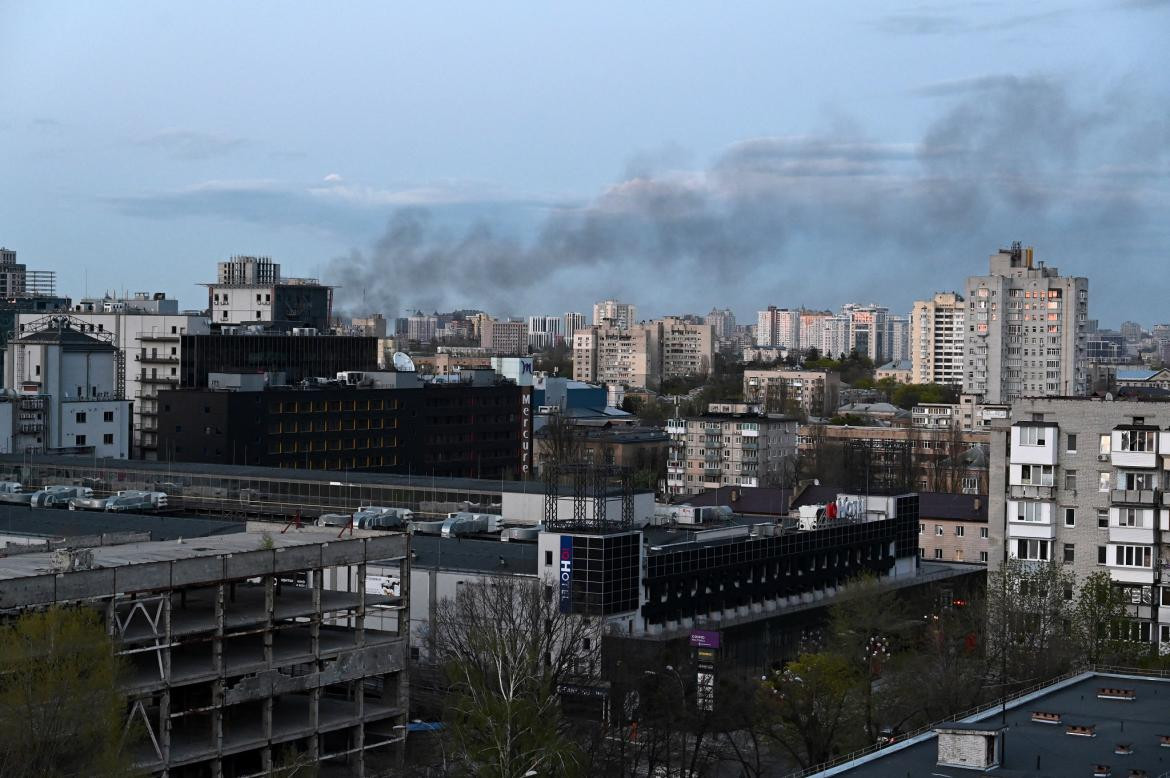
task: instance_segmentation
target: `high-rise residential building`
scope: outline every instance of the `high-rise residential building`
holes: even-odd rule
[[[883,357],[886,362],[901,362],[909,359],[909,338],[910,316],[891,315],[887,319],[887,340],[888,352]]]
[[[798,341],[802,350],[806,351],[813,348],[821,352],[826,326],[826,321],[834,315],[829,311],[817,311],[801,310],[799,318],[799,330]]]
[[[116,391],[133,403],[133,443],[136,456],[148,459],[157,458],[158,410],[158,390],[178,387],[181,379],[182,336],[210,333],[208,317],[202,312],[179,310],[178,301],[162,292],[137,292],[128,297],[83,298],[73,305],[67,315],[75,330],[106,339],[120,352],[116,364]],[[16,318],[18,335],[42,326],[44,313],[22,313]]]
[[[705,316],[705,323],[712,325],[714,337],[717,339],[731,338],[735,331],[736,319],[733,311],[729,308],[721,309],[714,308]]]
[[[745,370],[743,376],[743,397],[746,402],[757,404],[767,411],[790,413],[798,408],[809,416],[832,416],[839,406],[841,382],[839,374],[828,370],[765,369],[761,370]]]
[[[646,324],[628,328],[613,326],[594,326],[578,330],[573,337],[573,379],[590,383],[613,384],[636,388],[657,388],[660,382],[662,358],[661,344],[662,324]]]
[[[1023,398],[1013,402],[1010,425],[993,428],[991,446],[989,522],[993,570],[1007,558],[1060,562],[1081,581],[1094,572],[1107,572],[1131,605],[1131,634],[1135,640],[1157,642],[1162,653],[1170,651],[1170,586],[1164,561],[1170,558],[1170,533],[1166,532],[1168,511],[1164,495],[1170,474],[1165,466],[1170,448],[1170,402],[1084,398]]]
[[[801,310],[780,309],[770,305],[767,310],[759,311],[757,315],[757,345],[764,347],[773,347],[791,349],[797,349],[801,348],[800,338]]]
[[[841,315],[849,319],[849,347],[846,352],[856,350],[860,355],[868,357],[876,364],[881,364],[887,359],[890,349],[888,342],[888,308],[874,304],[867,305],[853,304],[842,305]]]
[[[1033,263],[1033,250],[1016,243],[990,257],[990,275],[967,278],[966,338],[964,348],[964,393],[981,395],[986,403],[1012,402],[1020,397],[1081,395],[1087,392],[1087,349],[1085,328],[1088,306],[1088,278],[1060,276],[1056,268]]]
[[[593,325],[598,326],[615,326],[621,328],[630,328],[637,322],[636,315],[636,305],[627,303],[623,303],[613,299],[609,299],[595,304],[593,308]]]
[[[480,326],[480,346],[491,350],[493,354],[501,356],[523,355],[528,353],[528,327],[525,321],[506,321],[494,320],[489,317],[482,320]]]
[[[527,320],[527,330],[528,346],[535,350],[541,350],[553,347],[562,339],[563,335],[561,328],[562,318],[558,316],[529,316]]]
[[[667,490],[669,494],[685,495],[729,485],[755,487],[792,485],[795,464],[798,424],[796,419],[785,415],[763,413],[759,405],[740,403],[709,404],[707,413],[694,417],[669,419],[666,428],[671,440],[667,471]]]
[[[712,325],[689,323],[677,318],[668,317],[650,322],[651,326],[657,325],[660,329],[660,339],[662,356],[661,377],[666,378],[706,374],[712,371],[714,359],[714,341]]]
[[[569,341],[578,330],[585,328],[588,324],[584,313],[576,312],[567,312],[562,316],[563,322],[562,333],[564,338]]]
[[[416,312],[407,318],[406,336],[408,341],[415,341],[421,344],[426,344],[437,337],[438,321],[436,316],[425,314],[420,311]]]
[[[218,263],[217,282],[207,285],[211,324],[216,327],[253,324],[276,330],[305,329],[328,330],[331,324],[332,308],[332,287],[323,285],[313,278],[286,278],[281,276],[280,265],[266,257],[234,256],[227,261]]]
[[[911,315],[910,338],[910,359],[912,367],[912,382],[920,384],[942,384],[962,386],[964,376],[964,351],[966,336],[965,318],[966,304],[962,296],[955,292],[935,293],[931,300],[915,301]]]

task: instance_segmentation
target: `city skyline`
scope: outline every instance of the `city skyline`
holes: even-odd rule
[[[616,27],[599,15],[517,15],[497,8],[460,14],[370,7],[284,16],[257,5],[214,20],[182,8],[135,16],[75,10],[63,27],[51,4],[0,11],[0,87],[11,99],[0,137],[14,153],[7,164],[0,233],[31,264],[58,269],[62,291],[76,298],[114,276],[128,288],[167,289],[191,308],[206,264],[237,253],[270,254],[294,273],[340,285],[338,304],[355,312],[474,306],[512,314],[579,309],[590,299],[633,298],[650,316],[731,304],[741,319],[769,304],[810,305],[874,298],[900,312],[932,292],[957,288],[997,248],[1021,239],[1064,273],[1095,278],[1093,317],[1120,321],[1129,307],[1153,306],[1168,290],[1156,274],[1134,289],[1125,274],[1165,260],[1167,57],[1157,35],[1169,7],[1163,3],[1099,3],[1041,5],[1021,16],[1008,6],[918,6],[870,12],[839,4],[828,13],[747,6],[729,17],[707,5],[675,10],[664,28],[657,8],[628,11]],[[466,51],[438,56],[415,40],[464,40]],[[494,29],[512,33],[506,52],[478,31]],[[202,30],[218,44],[207,53],[190,29]],[[859,54],[847,59],[821,55],[840,46]],[[197,95],[174,89],[195,75]],[[1105,260],[1117,275],[1094,273]]]

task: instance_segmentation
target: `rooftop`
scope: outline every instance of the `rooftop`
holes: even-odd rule
[[[1170,703],[1170,679],[1123,674],[1086,672],[1008,702],[1006,713],[1005,752],[1001,767],[983,772],[964,768],[942,767],[937,764],[937,737],[934,730],[817,774],[821,776],[848,776],[852,778],[898,776],[936,776],[940,778],[967,778],[972,775],[1035,777],[1091,776],[1095,765],[1111,765],[1113,777],[1124,778],[1133,770],[1145,770],[1149,776],[1164,775],[1169,760],[1158,738],[1170,735],[1170,717],[1166,714]],[[956,724],[998,726],[1001,722],[1001,707],[995,706],[957,722],[940,725],[954,730]],[[1101,688],[1118,688],[1136,691],[1135,700],[1098,698]],[[1065,732],[1069,725],[1093,725],[1093,737],[1073,736]],[[1032,712],[1056,713],[1061,716],[1059,724],[1033,722]],[[1132,744],[1132,754],[1120,755],[1113,753],[1118,744]]]
[[[0,535],[15,535],[39,538],[65,538],[109,533],[150,532],[152,540],[160,541],[244,532],[245,523],[238,521],[110,512],[78,511],[29,507],[21,505],[0,503]]]

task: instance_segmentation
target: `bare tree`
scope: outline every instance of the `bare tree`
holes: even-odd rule
[[[562,683],[592,679],[598,670],[599,622],[583,616],[561,613],[550,588],[535,580],[499,579],[464,584],[458,596],[440,601],[430,626],[438,661],[444,666],[449,683],[448,714],[455,753],[450,757],[472,775],[494,778],[520,778],[532,770],[540,774],[572,775],[580,773],[584,757],[561,714],[558,690]]]
[[[584,438],[580,430],[561,414],[553,414],[539,432],[538,444],[540,464],[570,464],[580,462],[584,456]]]

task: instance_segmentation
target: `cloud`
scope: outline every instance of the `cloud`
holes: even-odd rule
[[[249,145],[251,141],[243,138],[226,136],[199,131],[179,129],[168,129],[134,141],[135,145],[159,151],[173,158],[183,160],[202,160],[229,155]]]
[[[1010,31],[1043,23],[1049,25],[1060,22],[1068,17],[1091,10],[1086,7],[1064,6],[1038,12],[995,16],[997,5],[988,3],[973,3],[964,5],[922,5],[907,10],[887,14],[870,22],[870,26],[886,34],[904,36],[937,36]],[[997,7],[1012,8],[1017,6],[1008,4]],[[1159,0],[1137,0],[1137,2],[1156,2]]]
[[[334,173],[330,173],[323,178],[323,181],[329,183],[338,183],[342,181],[342,177],[338,174]]]
[[[1145,104],[1114,92],[1107,106],[1100,100],[1075,101],[1064,81],[1043,77],[988,76],[959,84],[928,86],[922,94],[949,98],[941,113],[913,143],[878,143],[856,132],[818,136],[754,138],[732,145],[703,169],[650,171],[619,180],[585,204],[554,209],[527,240],[504,234],[486,221],[462,229],[438,222],[432,209],[414,207],[395,210],[377,242],[331,261],[325,275],[338,289],[339,308],[367,305],[392,314],[407,305],[433,309],[470,303],[506,314],[550,306],[542,291],[557,285],[585,294],[596,288],[629,295],[663,309],[677,309],[680,299],[760,290],[799,290],[811,304],[844,297],[843,286],[903,298],[908,278],[927,285],[917,293],[928,294],[933,277],[950,289],[945,259],[988,253],[1015,237],[1091,253],[1111,245],[1142,221],[1162,193],[1151,182],[1170,159],[1153,122],[1143,144],[1130,143]],[[1133,175],[1133,165],[1152,171],[1147,181]]]

